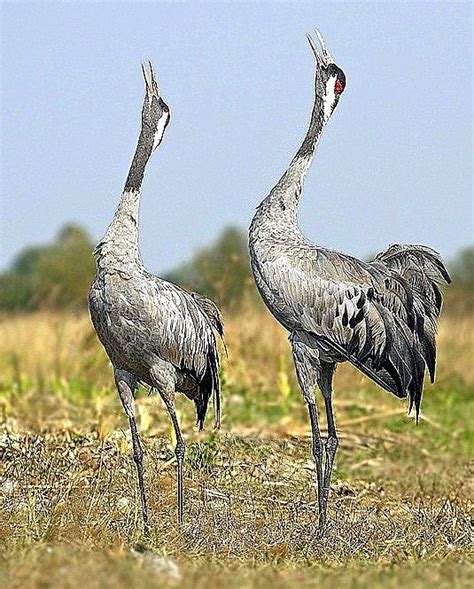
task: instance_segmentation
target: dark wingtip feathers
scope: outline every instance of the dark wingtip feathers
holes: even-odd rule
[[[220,392],[219,369],[219,362],[216,350],[209,351],[207,359],[207,366],[205,374],[202,380],[199,384],[199,396],[195,399],[195,403],[197,415],[197,419],[196,423],[199,427],[200,432],[203,429],[209,401],[212,395],[215,412],[215,427],[219,429],[221,421],[221,407]]]
[[[417,245],[405,245],[395,244],[376,257],[377,261],[399,274],[409,287],[413,297],[413,310],[415,314],[414,326],[409,325],[413,340],[412,345],[414,357],[412,376],[414,380],[410,384],[408,392],[410,399],[409,411],[415,408],[417,422],[418,422],[421,403],[424,369],[425,364],[429,373],[431,383],[435,381],[436,358],[436,337],[437,325],[443,302],[443,287],[451,283],[451,278],[446,267],[439,254],[429,247]]]

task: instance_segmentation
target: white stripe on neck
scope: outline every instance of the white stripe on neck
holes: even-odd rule
[[[332,75],[328,80],[326,84],[326,94],[323,100],[324,110],[324,119],[326,123],[330,117],[332,113],[336,97],[335,90],[336,75]]]
[[[154,137],[153,150],[156,149],[161,142],[164,132],[167,123],[169,118],[169,113],[164,111],[162,116],[159,120],[158,123],[157,130]]]

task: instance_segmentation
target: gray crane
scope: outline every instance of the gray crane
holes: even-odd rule
[[[104,236],[95,249],[96,276],[89,293],[89,310],[94,328],[112,363],[118,394],[130,424],[133,446],[133,455],[138,479],[145,536],[149,536],[148,512],[143,469],[143,452],[135,420],[134,399],[138,384],[143,384],[153,393],[158,392],[164,403],[176,434],[177,488],[177,502],[178,522],[183,523],[183,467],[185,448],[175,409],[175,392],[181,392],[195,403],[199,428],[203,427],[209,400],[213,396],[217,428],[220,424],[220,401],[219,360],[214,329],[223,337],[223,322],[218,308],[211,300],[197,293],[189,293],[174,284],[154,276],[147,271],[140,255],[138,239],[138,217],[141,185],[147,163],[152,153],[160,144],[170,119],[169,109],[160,94],[151,63],[147,66],[142,65],[145,87],[141,130],[136,149],[116,213]]]
[[[288,330],[297,378],[308,409],[312,432],[312,451],[316,465],[320,532],[325,529],[331,475],[338,442],[332,403],[332,382],[336,365],[347,360],[382,388],[400,398],[409,398],[409,412],[414,406],[418,422],[425,370],[426,366],[433,383],[435,374],[437,324],[443,300],[442,287],[451,281],[438,253],[428,247],[417,245],[392,245],[369,263],[311,243],[301,232],[297,223],[297,211],[304,178],[312,161],[318,141],[346,86],[346,75],[335,63],[320,33],[316,31],[320,44],[320,50],[308,34],[308,39],[316,61],[315,99],[308,131],[299,149],[279,181],[258,207],[249,229],[249,245],[252,268],[257,287],[264,302],[277,321]],[[315,395],[316,386],[320,389],[324,400],[327,417],[328,436],[325,446],[320,435]]]

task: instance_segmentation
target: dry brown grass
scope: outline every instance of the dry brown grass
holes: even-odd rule
[[[246,564],[254,568],[269,567],[293,571],[318,564],[319,568],[364,567],[370,562],[394,568],[409,563],[456,563],[467,567],[470,542],[469,491],[465,483],[467,472],[451,470],[449,489],[433,483],[427,490],[413,471],[405,473],[413,479],[404,493],[391,481],[354,479],[334,484],[328,532],[322,539],[317,535],[313,474],[307,444],[298,440],[286,441],[243,439],[227,435],[220,439],[195,444],[190,452],[186,472],[186,524],[180,531],[175,522],[174,460],[169,443],[161,439],[146,439],[147,476],[153,531],[153,554],[165,554],[185,568],[209,566],[211,572]],[[141,541],[141,525],[133,466],[125,433],[116,432],[100,445],[96,435],[51,434],[42,436],[11,436],[3,439],[2,511],[4,519],[0,527],[0,537],[8,555],[27,554],[48,546],[54,551],[69,542],[72,551],[87,552],[106,548],[106,554],[120,553],[129,558],[144,558],[134,554],[133,547]],[[24,579],[24,572],[16,570],[16,559],[9,558],[13,579]],[[39,578],[45,574],[42,563]]]
[[[146,452],[146,480],[154,537],[150,551],[140,552],[141,528],[134,471],[126,422],[113,389],[110,369],[85,316],[42,314],[0,319],[0,406],[3,417],[0,451],[0,542],[4,547],[0,565],[0,586],[19,587],[179,586],[188,587],[306,587],[329,584],[341,587],[468,586],[472,584],[471,556],[472,458],[473,322],[467,319],[441,323],[438,383],[426,389],[422,422],[418,428],[406,415],[405,406],[381,391],[348,366],[340,367],[336,383],[336,409],[341,439],[330,507],[330,524],[325,538],[317,537],[314,479],[305,410],[295,383],[286,335],[270,317],[249,310],[226,321],[230,359],[224,362],[224,424],[221,433],[194,431],[192,405],[184,399],[179,408],[188,444],[186,472],[186,525],[180,531],[175,522],[175,465],[167,420],[157,400],[142,396],[137,403]]]

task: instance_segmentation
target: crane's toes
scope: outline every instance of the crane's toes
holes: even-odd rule
[[[151,541],[149,541],[144,540],[138,542],[133,545],[132,550],[135,554],[141,554],[146,553],[151,551],[152,549]]]

